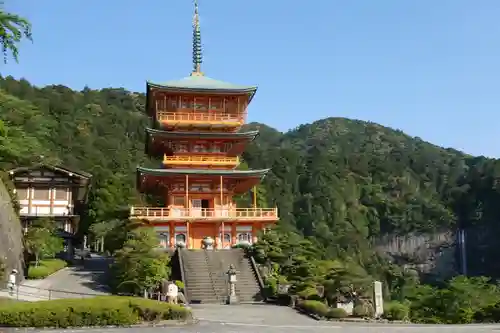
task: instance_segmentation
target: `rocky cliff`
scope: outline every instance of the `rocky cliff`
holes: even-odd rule
[[[7,274],[13,269],[18,269],[20,278],[24,276],[24,263],[22,237],[22,228],[18,217],[15,211],[8,190],[0,178],[0,257],[5,268],[4,272]],[[3,277],[1,281],[5,281],[5,277]]]
[[[456,232],[447,232],[411,234],[400,236],[386,236],[379,240],[377,248],[378,252],[387,256],[389,260],[397,264],[417,271],[425,278],[433,280],[445,280],[450,278],[459,274],[460,266],[460,255],[457,246],[457,237]]]

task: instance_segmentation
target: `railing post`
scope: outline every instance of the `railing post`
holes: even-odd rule
[[[131,206],[130,211],[130,216],[133,216],[134,214],[134,206]]]
[[[146,216],[149,216],[149,208],[146,208]]]

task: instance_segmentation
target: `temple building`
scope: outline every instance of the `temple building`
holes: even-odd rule
[[[136,220],[141,220],[154,227],[158,234],[161,247],[172,248],[179,246],[189,249],[211,248],[226,249],[241,243],[252,243],[256,241],[258,233],[278,221],[277,208],[258,208],[254,199],[252,207],[236,207],[234,197],[248,193],[260,183],[269,170],[239,170],[240,158],[247,144],[256,138],[258,131],[239,131],[247,119],[247,109],[257,90],[256,86],[237,85],[209,78],[201,72],[202,57],[201,38],[197,3],[195,3],[193,26],[193,69],[190,76],[177,80],[162,83],[146,82],[147,96],[146,109],[153,122],[152,128],[146,128],[147,140],[147,151],[149,155],[164,158],[161,167],[154,169],[142,167],[137,167],[138,187],[141,192],[152,193],[164,197],[164,207],[131,207],[130,218]]]
[[[80,219],[87,209],[87,202],[92,175],[82,171],[71,170],[65,167],[46,164],[36,164],[28,167],[19,167],[8,171],[11,179],[15,186],[15,192],[18,200],[20,220],[25,234],[34,221],[41,218],[53,220],[58,234],[64,241],[64,253],[59,254],[70,260],[74,253],[74,247]]]

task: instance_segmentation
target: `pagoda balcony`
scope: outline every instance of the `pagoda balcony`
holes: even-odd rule
[[[157,110],[156,116],[158,122],[167,127],[190,127],[194,126],[199,127],[209,127],[207,128],[217,127],[221,128],[228,127],[238,127],[243,125],[245,121],[245,118],[243,114],[230,114],[219,112],[214,112],[210,111],[204,112],[194,112],[191,110],[188,112],[178,108],[178,112],[173,112],[161,110]]]
[[[278,213],[277,208],[246,208],[224,209],[210,209],[176,208],[138,207],[131,207],[130,214],[130,219],[139,219],[153,221],[195,220],[198,221],[202,220],[211,221],[232,220],[263,221],[278,221]]]
[[[164,155],[163,161],[163,165],[167,167],[178,166],[188,167],[189,166],[200,166],[227,167],[232,168],[237,167],[240,163],[239,157],[231,157],[209,156],[168,156]]]

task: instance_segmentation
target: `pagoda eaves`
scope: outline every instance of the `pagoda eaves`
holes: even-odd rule
[[[259,131],[237,132],[218,132],[210,131],[201,132],[183,131],[168,131],[151,128],[146,128],[146,152],[154,156],[159,157],[168,152],[174,153],[174,146],[180,142],[188,142],[192,145],[197,144],[205,144],[212,141],[212,146],[207,148],[207,152],[199,152],[199,154],[204,155],[217,153],[219,155],[224,155],[234,157],[243,153],[245,146],[259,135]],[[224,143],[230,144],[230,148],[225,151],[213,149]],[[176,152],[179,154],[188,154],[181,152]]]
[[[197,93],[235,94],[248,94],[252,99],[258,88],[257,86],[249,86],[237,85],[203,76],[199,75],[193,75],[177,80],[168,81],[163,83],[158,83],[147,81],[147,91],[149,92],[154,89],[176,92]]]

